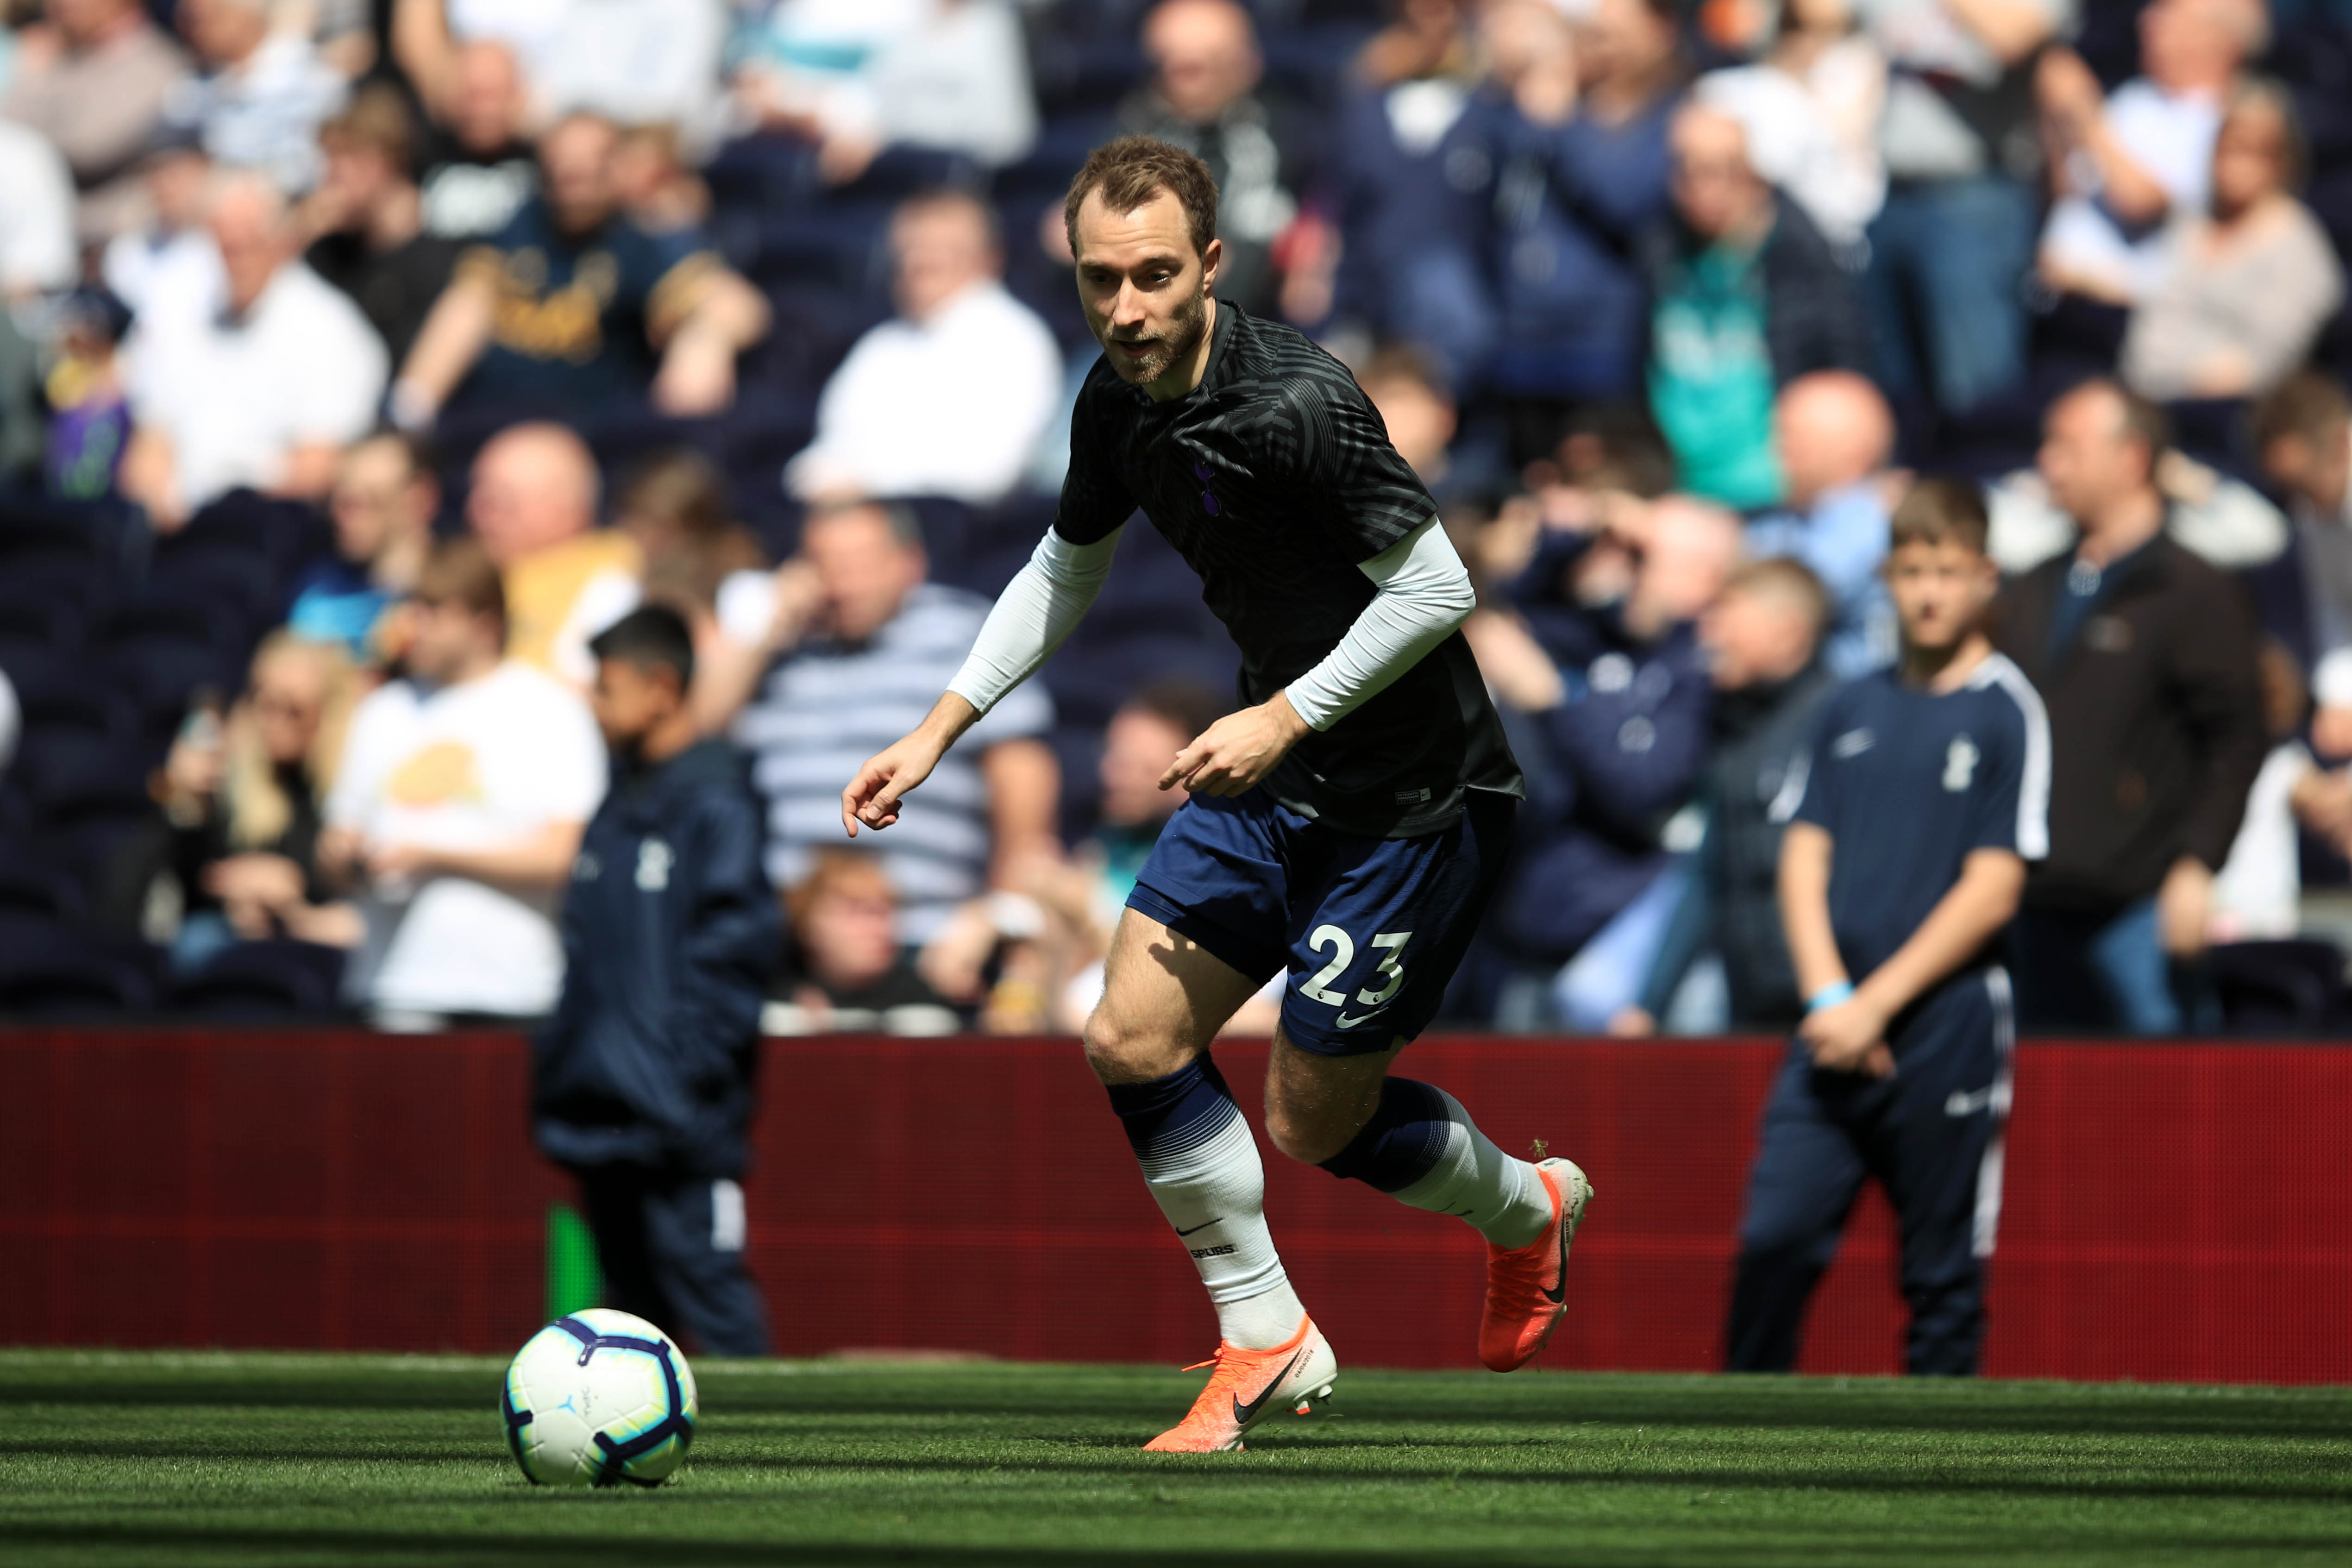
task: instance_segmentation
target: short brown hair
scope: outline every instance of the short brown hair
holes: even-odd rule
[[[2253,405],[2250,419],[2256,453],[2263,452],[2281,439],[2297,438],[2317,448],[2338,437],[2352,419],[2352,404],[2340,383],[2323,371],[2306,368],[2290,376]]]
[[[819,850],[803,879],[784,890],[782,900],[787,920],[797,929],[803,926],[814,903],[825,894],[837,890],[878,892],[897,906],[898,897],[877,854],[845,848]]]
[[[415,121],[403,93],[387,83],[376,82],[359,88],[345,109],[321,124],[318,135],[322,144],[375,153],[407,180],[415,176],[417,132]]]
[[[503,626],[508,612],[501,574],[481,544],[470,536],[447,539],[436,543],[419,572],[415,596],[422,604],[456,605],[476,615],[496,616]]]
[[[1987,554],[1990,528],[1988,511],[1981,489],[1975,483],[1950,478],[1926,478],[1916,482],[1895,510],[1890,522],[1890,551],[1911,543],[1957,544],[1979,555]]]
[[[632,521],[665,536],[713,537],[732,526],[731,499],[724,475],[706,456],[688,448],[674,448],[654,454],[633,468],[619,490],[614,515],[625,524]]]
[[[2161,459],[2171,447],[2173,438],[2170,419],[2162,407],[2108,376],[2095,376],[2077,384],[2064,395],[2069,398],[2088,395],[2110,397],[2117,405],[2121,437],[2142,443],[2147,453],[2148,476],[2152,482]]]
[[[1134,711],[1159,720],[1184,735],[1187,743],[1208,730],[1227,711],[1229,705],[1220,700],[1214,691],[1202,683],[1174,678],[1150,682],[1131,694],[1121,706],[1120,711]]]
[[[1818,576],[1801,563],[1790,557],[1773,557],[1745,562],[1734,568],[1725,581],[1724,594],[1747,593],[1777,600],[1799,609],[1806,619],[1815,640],[1826,632],[1832,615],[1832,599]]]
[[[1174,195],[1185,213],[1189,232],[1197,252],[1205,257],[1206,248],[1217,237],[1218,190],[1208,165],[1194,154],[1152,136],[1133,135],[1118,138],[1095,150],[1072,182],[1065,201],[1066,231],[1074,255],[1077,252],[1076,219],[1086,197],[1098,188],[1106,209],[1119,215],[1136,211],[1163,190]]]

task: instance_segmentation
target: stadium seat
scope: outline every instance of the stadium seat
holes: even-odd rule
[[[144,1010],[152,1007],[156,990],[146,969],[110,944],[79,942],[60,931],[47,942],[11,943],[12,952],[0,955],[0,1016],[25,1018],[65,1018],[101,1016]]]
[[[104,735],[126,740],[138,735],[140,716],[136,705],[100,673],[65,649],[61,659],[32,674],[10,672],[28,734],[54,729]]]
[[[94,660],[150,717],[184,708],[192,691],[208,685],[227,695],[242,685],[244,655],[253,635],[234,608],[208,600],[159,596],[150,594],[119,606],[100,622],[92,637]]]
[[[2333,942],[2309,939],[2228,943],[2210,950],[2210,968],[2221,1002],[2225,1030],[2232,1034],[2303,1035],[2341,1027],[2347,1003],[2345,952]]]
[[[37,687],[69,678],[74,671],[87,667],[79,649],[53,646],[45,641],[26,641],[0,633],[0,671],[5,671],[12,685],[21,691],[28,687]]]
[[[65,648],[79,645],[85,623],[80,606],[72,597],[37,594],[10,583],[0,588],[0,646],[27,645],[48,648]]]
[[[147,577],[148,589],[179,598],[201,598],[232,612],[247,637],[281,623],[293,600],[287,579],[268,552],[236,544],[174,541],[157,550]]]
[[[194,975],[173,981],[165,991],[164,1005],[173,1012],[216,1017],[320,1017],[336,1012],[344,955],[340,950],[310,942],[277,940],[237,942],[221,951]]]
[[[79,877],[85,887],[94,887],[118,846],[131,834],[155,818],[156,807],[147,790],[147,773],[162,756],[143,742],[97,746],[60,745],[36,750],[12,777],[33,809],[41,850]]]
[[[1027,215],[1017,209],[1040,210],[1030,203],[1059,200],[1094,147],[1105,140],[1115,125],[1108,105],[1098,109],[1084,109],[1049,116],[1027,155],[994,173],[992,189],[1009,223],[1018,224]]]
[[[980,168],[970,157],[952,151],[901,144],[884,147],[855,180],[832,191],[832,198],[848,202],[878,201],[895,204],[913,195],[945,188],[973,189],[982,184]]]
[[[1041,39],[1033,55],[1033,70],[1039,104],[1048,115],[1058,116],[1088,110],[1108,112],[1149,73],[1146,58],[1131,24],[1123,27],[1113,26],[1093,38]]]
[[[157,547],[158,562],[176,550],[236,550],[266,556],[279,577],[289,577],[299,567],[332,552],[332,527],[317,510],[301,501],[264,496],[248,489],[230,491],[195,514],[183,529]]]
[[[85,626],[89,616],[110,603],[120,590],[121,575],[108,563],[85,555],[69,553],[10,556],[0,560],[0,603],[69,607],[81,617]]]
[[[66,872],[39,859],[17,845],[0,840],[0,915],[14,921],[63,926],[81,918],[87,904],[79,884]]]
[[[71,502],[16,497],[0,504],[0,580],[15,580],[27,573],[47,570],[95,570],[119,579],[131,574],[143,558],[150,534],[143,517],[121,502]]]

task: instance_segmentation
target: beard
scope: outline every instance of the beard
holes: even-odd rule
[[[1148,385],[1166,374],[1172,366],[1191,357],[1207,329],[1207,289],[1205,278],[1191,298],[1171,315],[1163,331],[1152,338],[1103,338],[1108,358],[1121,379],[1134,385]],[[1151,343],[1150,351],[1138,359],[1111,350],[1111,342]]]

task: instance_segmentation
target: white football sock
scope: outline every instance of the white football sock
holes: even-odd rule
[[[1222,1339],[1244,1349],[1268,1350],[1286,1343],[1297,1336],[1306,1317],[1305,1308],[1286,1278],[1270,1290],[1250,1298],[1216,1303]]]
[[[1445,1136],[1436,1162],[1424,1176],[1389,1194],[1406,1205],[1462,1218],[1490,1243],[1508,1248],[1527,1246],[1542,1235],[1554,1219],[1551,1199],[1540,1173],[1532,1163],[1506,1154],[1476,1127],[1460,1103],[1438,1089],[1446,1111]]]
[[[1170,1140],[1138,1159],[1153,1196],[1187,1248],[1218,1311],[1223,1337],[1242,1349],[1270,1349],[1294,1337],[1304,1310],[1288,1283],[1264,1217],[1264,1173],[1260,1154],[1245,1118],[1227,1101],[1223,1114],[1202,1119],[1216,1123],[1213,1130],[1196,1122],[1181,1139]]]

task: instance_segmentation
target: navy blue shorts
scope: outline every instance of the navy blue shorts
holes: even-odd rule
[[[1193,795],[1163,829],[1127,903],[1255,981],[1289,970],[1280,1018],[1283,1035],[1301,1049],[1334,1056],[1372,1054],[1413,1037],[1429,1025],[1477,927],[1508,848],[1517,805],[1511,797],[1475,790],[1456,823],[1435,833],[1396,840],[1335,831],[1279,805],[1260,788],[1236,797]]]

